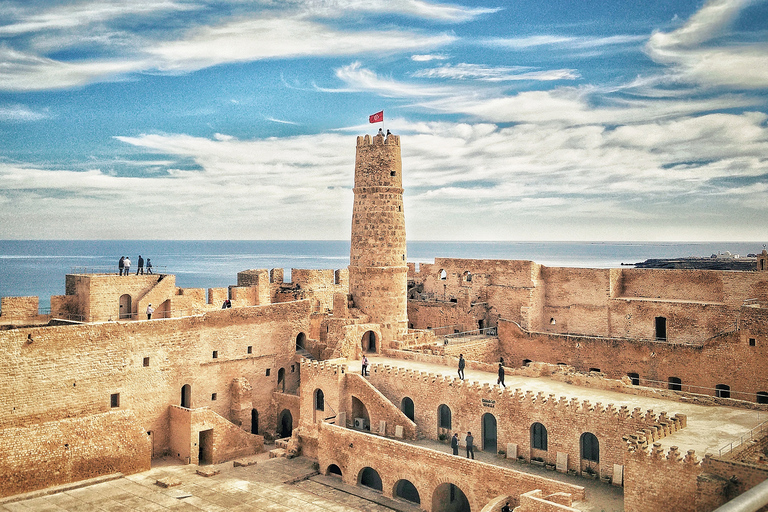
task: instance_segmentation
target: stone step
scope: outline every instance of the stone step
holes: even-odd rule
[[[287,449],[290,438],[282,438],[284,439],[279,439],[275,440],[275,446],[278,448]]]
[[[281,448],[275,448],[277,449],[270,450],[269,453],[269,458],[273,458],[286,457],[286,453],[285,449]]]

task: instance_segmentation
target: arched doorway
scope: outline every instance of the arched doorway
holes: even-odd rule
[[[438,429],[446,429],[450,430],[452,427],[451,411],[449,407],[445,404],[441,404],[438,408]]]
[[[420,504],[420,497],[418,491],[414,485],[409,481],[404,479],[400,479],[395,485],[394,492],[394,496],[416,504]]]
[[[408,397],[404,397],[401,402],[401,410],[411,421],[415,421],[415,416],[414,405],[413,400]]]
[[[306,337],[305,333],[301,332],[297,335],[296,340],[296,351],[300,351],[305,349]]]
[[[359,478],[359,484],[381,492],[383,490],[382,481],[380,476],[377,471],[370,467],[366,467],[361,470]]]
[[[191,408],[191,385],[185,384],[181,389],[181,401],[180,406],[186,408]]]
[[[258,434],[258,413],[257,409],[253,408],[251,412],[251,433],[254,434]]]
[[[278,390],[283,393],[285,392],[285,370],[284,368],[280,368],[278,372],[278,376],[277,385]]]
[[[354,428],[361,430],[366,430],[370,431],[370,420],[369,415],[365,406],[356,396],[352,396],[352,416],[354,420]]]
[[[489,413],[485,413],[482,417],[482,429],[483,451],[490,453],[495,454],[497,450],[497,422],[495,417]]]
[[[361,347],[363,352],[376,353],[376,334],[372,331],[368,331],[362,336],[361,343]]]
[[[292,432],[292,415],[290,411],[285,408],[280,414],[279,418],[278,431],[280,438],[286,438],[291,436]]]
[[[130,294],[122,294],[119,299],[119,319],[130,319],[132,315],[132,302]]]
[[[325,410],[324,401],[324,394],[321,389],[317,389],[314,394],[314,422],[322,421],[324,418],[324,408]]]
[[[590,432],[584,432],[580,438],[580,448],[582,465],[582,469],[586,468],[586,472],[594,472],[593,468],[599,464],[599,442],[596,436]]]
[[[341,470],[338,465],[334,464],[332,464],[328,466],[326,474],[329,475],[336,475],[340,477],[343,476]]]
[[[466,496],[459,487],[451,483],[443,483],[436,488],[432,497],[432,512],[471,512],[469,502]]]

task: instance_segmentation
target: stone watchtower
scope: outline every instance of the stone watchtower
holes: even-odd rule
[[[407,331],[407,273],[405,221],[403,205],[402,170],[400,140],[399,136],[389,135],[386,139],[381,135],[373,136],[357,136],[354,193],[349,274],[349,290],[356,307],[369,316],[371,322],[381,325],[382,340],[379,345],[388,347],[393,339]]]

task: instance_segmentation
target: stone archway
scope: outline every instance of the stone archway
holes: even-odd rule
[[[288,409],[284,409],[280,414],[279,418],[278,427],[278,433],[280,438],[286,438],[291,436],[293,428],[292,419],[292,414]]]
[[[451,483],[444,483],[436,487],[432,496],[432,512],[471,512],[469,501],[464,492],[457,486]]]
[[[361,348],[363,353],[377,353],[377,339],[376,334],[372,331],[368,331],[363,334],[361,341]]]

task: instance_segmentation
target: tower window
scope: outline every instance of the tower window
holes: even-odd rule
[[[143,360],[143,366],[145,367],[149,367],[150,365],[150,358],[148,357],[144,357]]]
[[[252,346],[248,346],[247,349],[247,354],[252,354],[253,352],[253,348]]]
[[[212,356],[212,358],[216,359],[217,357],[218,359],[218,351],[213,351]]]
[[[110,399],[110,404],[111,408],[115,408],[119,407],[120,403],[120,397],[119,393],[114,393],[116,394],[111,394]]]
[[[749,346],[756,346],[756,338],[749,338]]]
[[[212,401],[216,401],[217,399],[217,393],[212,393],[211,399]]]

